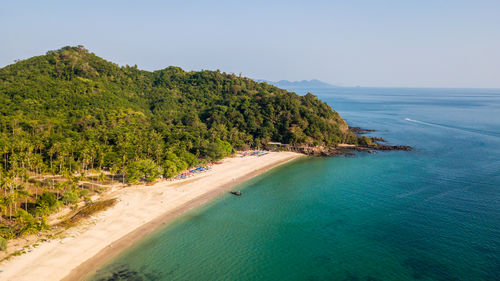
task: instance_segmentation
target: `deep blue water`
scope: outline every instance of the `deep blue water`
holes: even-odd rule
[[[302,159],[273,170],[244,184],[242,197],[224,195],[205,206],[192,211],[134,246],[113,262],[103,267],[91,280],[500,280],[500,90],[339,88],[327,90],[310,90],[338,111],[350,125],[377,130],[374,135],[383,137],[392,143],[414,146],[413,152],[380,152],[376,154],[358,154],[354,157],[320,158]]]

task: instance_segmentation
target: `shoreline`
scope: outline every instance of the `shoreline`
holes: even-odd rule
[[[100,267],[118,256],[130,246],[169,222],[188,211],[204,204],[225,192],[231,188],[265,172],[305,155],[291,152],[273,152],[261,157],[254,156],[225,158],[223,163],[205,174],[201,174],[191,178],[179,181],[163,181],[156,184],[152,187],[143,185],[124,188],[115,192],[112,197],[118,198],[119,202],[113,207],[88,219],[80,225],[66,231],[67,237],[44,243],[30,253],[19,256],[0,264],[1,268],[0,279],[4,280],[63,280],[67,281],[78,280],[93,275]]]

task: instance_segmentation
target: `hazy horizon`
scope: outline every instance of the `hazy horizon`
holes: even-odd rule
[[[500,2],[496,1],[421,1],[414,3],[395,1],[351,1],[342,3],[329,1],[310,1],[306,4],[295,1],[255,1],[248,3],[221,1],[214,3],[187,1],[180,3],[169,1],[108,1],[104,3],[93,1],[70,3],[60,1],[4,3],[0,16],[0,22],[5,28],[0,33],[4,42],[0,46],[0,67],[12,64],[14,60],[27,58],[69,45],[83,45],[98,56],[121,65],[136,65],[143,70],[157,70],[173,65],[189,70],[210,69],[239,74],[255,79],[296,81],[316,79],[338,86],[429,88],[500,88],[500,17]]]

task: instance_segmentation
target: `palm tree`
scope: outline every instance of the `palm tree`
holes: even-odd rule
[[[112,184],[114,184],[114,176],[119,170],[119,166],[115,164],[114,163],[110,169],[111,176],[112,180]]]
[[[17,185],[14,189],[12,194],[12,198],[14,205],[14,211],[15,213],[18,208],[17,205],[19,201],[19,199],[23,196],[24,192],[24,187],[21,185]]]
[[[24,197],[25,201],[25,210],[27,213],[27,203],[29,196],[30,198],[30,193],[23,187],[25,186],[19,186],[19,189],[16,190],[17,195],[18,199],[20,197]]]
[[[103,162],[104,164],[104,160],[106,153],[107,147],[103,145],[96,144],[96,155],[98,162],[99,166],[99,170],[103,169],[102,168]]]
[[[68,184],[67,182],[58,182],[56,185],[55,189],[57,190],[57,198],[59,201],[60,197],[60,192],[61,190],[65,190],[65,189]]]
[[[122,184],[125,184],[125,180],[126,174],[125,175],[126,168],[127,158],[126,154],[123,154],[122,160],[120,164],[120,171],[122,175]]]
[[[0,200],[0,204],[1,212],[4,213],[5,216],[7,216],[8,203],[6,199],[6,197],[2,197]]]
[[[15,201],[14,194],[10,193],[12,194],[7,195],[9,196],[4,197],[5,203],[9,205],[9,217],[11,220],[12,216],[12,205],[14,202]]]
[[[4,190],[4,198],[5,204],[9,204],[10,216],[11,218],[12,210],[12,202],[13,204],[12,195],[12,191],[14,179],[14,174],[13,172],[9,172],[5,174],[4,174],[2,178],[1,185]],[[8,196],[7,194],[7,189],[9,192]],[[8,213],[4,214],[7,215],[7,214]]]
[[[59,142],[55,142],[50,148],[48,151],[48,155],[50,156],[50,170],[53,171],[53,158],[54,156],[59,154],[61,150],[61,146]]]
[[[31,163],[30,170],[34,172],[35,173],[35,177],[39,177],[38,176],[41,172],[41,170],[43,166],[43,160],[41,155],[39,154],[35,154]]]
[[[3,157],[4,165],[4,169],[8,169],[7,165],[7,161],[9,150],[10,152],[9,141],[6,139],[8,138],[1,138],[0,141],[0,155],[4,156]]]
[[[39,199],[38,198],[38,188],[40,187],[41,183],[39,181],[35,181],[34,183],[35,189],[35,200]]]
[[[106,175],[102,172],[101,172],[98,177],[98,180],[101,185],[102,183],[102,182],[106,180]]]
[[[3,173],[1,173],[0,176],[0,188],[4,190],[4,196],[7,196],[7,189],[8,189],[10,184],[9,182],[9,178],[7,174]]]

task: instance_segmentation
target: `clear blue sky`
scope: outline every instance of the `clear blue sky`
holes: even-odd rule
[[[92,1],[19,1],[3,1],[0,10],[0,66],[11,64],[15,60],[43,54],[48,50],[57,49],[63,46],[81,44],[98,55],[121,65],[138,65],[140,69],[155,70],[171,65],[179,66],[187,70],[214,69],[242,74],[249,77],[271,80],[299,80],[316,78],[333,84],[353,86],[454,87],[487,87],[500,88],[500,0],[489,1],[475,0],[405,0],[389,1],[379,0],[313,1],[192,1],[188,0],[170,1]]]

